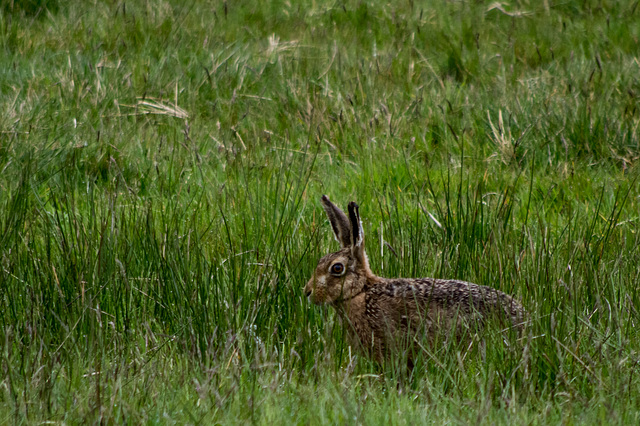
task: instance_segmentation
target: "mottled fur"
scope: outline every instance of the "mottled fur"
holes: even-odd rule
[[[331,304],[348,324],[349,333],[353,343],[358,345],[380,362],[400,345],[404,347],[420,337],[432,342],[439,332],[447,335],[470,328],[480,329],[490,316],[502,323],[520,327],[526,313],[521,304],[507,294],[489,287],[456,280],[426,278],[410,279],[403,278],[389,279],[376,276],[370,269],[364,246],[364,237],[357,204],[349,203],[348,216],[323,195],[322,202],[335,234],[343,249],[323,257],[305,288],[305,293],[315,304]]]

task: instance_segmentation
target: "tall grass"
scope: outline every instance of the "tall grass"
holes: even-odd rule
[[[41,3],[37,11],[5,6],[0,17],[0,326],[0,421],[5,422],[134,422],[459,423],[638,422],[638,320],[640,264],[638,217],[639,83],[637,7],[636,2],[480,3],[278,2],[104,2]],[[381,366],[362,357],[344,338],[345,328],[330,309],[310,305],[301,292],[319,257],[336,248],[318,200],[323,192],[342,205],[353,199],[360,203],[371,266],[382,275],[451,277],[488,285],[519,297],[532,315],[527,335],[514,343],[493,332],[469,346],[445,341],[425,351],[410,375],[400,361]]]

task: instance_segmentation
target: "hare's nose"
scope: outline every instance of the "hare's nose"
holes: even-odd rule
[[[305,292],[305,296],[308,297],[311,295],[312,291],[309,289],[305,289],[304,292]]]

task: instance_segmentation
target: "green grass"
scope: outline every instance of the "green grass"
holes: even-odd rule
[[[636,329],[640,316],[640,249],[638,160],[640,155],[640,7],[633,1],[505,2],[430,2],[208,2],[191,0],[139,2],[0,1],[0,423],[233,423],[362,424],[471,423],[503,424],[594,423],[638,424],[640,417],[640,337]],[[359,201],[372,268],[382,275],[453,277],[491,286],[517,296],[532,314],[527,337],[507,347],[498,333],[488,332],[486,352],[449,342],[426,349],[411,377],[397,364],[377,366],[347,346],[344,328],[331,309],[313,306],[301,294],[318,258],[337,247],[318,200],[325,193],[344,207],[349,200]]]

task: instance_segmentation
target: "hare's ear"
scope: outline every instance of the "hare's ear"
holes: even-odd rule
[[[351,225],[351,229],[353,245],[353,250],[355,255],[359,258],[364,259],[364,234],[361,221],[359,214],[359,206],[354,202],[350,202],[348,206],[349,218]]]
[[[343,211],[339,209],[336,205],[332,203],[326,195],[323,195],[321,200],[325,211],[329,219],[337,241],[341,244],[342,248],[350,247],[352,245],[351,234],[351,226],[349,220]]]

